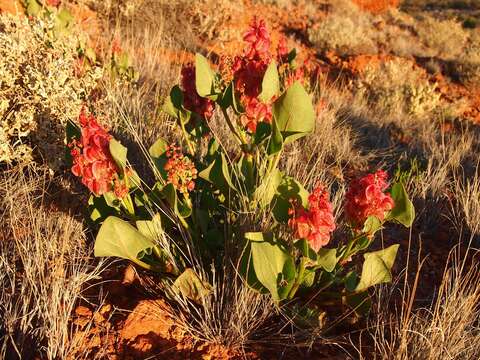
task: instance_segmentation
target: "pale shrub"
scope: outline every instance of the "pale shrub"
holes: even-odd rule
[[[32,160],[32,152],[35,147],[38,151],[38,155],[48,159],[49,164],[53,169],[57,169],[63,156],[64,127],[68,120],[77,118],[84,100],[96,85],[96,80],[101,76],[102,70],[95,68],[87,70],[80,75],[76,74],[78,67],[77,53],[78,37],[74,34],[64,38],[54,38],[51,28],[53,23],[21,19],[6,15],[0,15],[0,163],[8,163]]]
[[[416,67],[410,62],[398,59],[394,59],[380,64],[369,65],[365,70],[354,82],[355,91],[361,95],[366,97],[373,106],[379,110],[385,111],[389,113],[399,112],[416,117],[424,117],[432,113],[440,105],[440,95],[436,90],[437,85],[429,82],[424,71]]]
[[[363,54],[368,53],[375,53],[378,51],[376,43],[376,32],[372,15],[361,10],[354,4],[349,1],[343,0],[333,3],[331,11],[323,21],[309,31],[309,40],[318,48],[324,51],[328,50],[332,50],[341,55]]]
[[[463,29],[461,24],[453,20],[440,20],[430,17],[426,17],[415,24],[415,29],[421,41],[428,49],[429,55],[439,57],[446,60],[453,59],[460,55],[466,44],[468,36],[467,32]]]
[[[466,47],[462,54],[457,61],[454,61],[454,74],[463,84],[467,85],[471,85],[475,87],[480,84],[480,30],[477,29],[471,33],[469,40]]]

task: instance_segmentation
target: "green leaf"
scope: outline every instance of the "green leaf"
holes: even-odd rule
[[[273,113],[275,122],[279,129],[284,139],[285,143],[289,143],[312,132],[313,132],[315,124],[315,114],[311,98],[302,86],[300,82],[296,81],[293,85],[289,87],[286,91],[273,105]]]
[[[345,276],[344,280],[345,284],[345,288],[350,292],[354,292],[359,282],[359,279],[357,274],[355,271],[351,271]]]
[[[254,193],[254,198],[258,201],[261,208],[264,208],[269,205],[276,194],[277,190],[280,185],[282,181],[283,175],[281,171],[275,168],[269,175],[265,177],[261,183],[257,188]]]
[[[255,274],[259,282],[269,290],[274,300],[278,301],[286,298],[292,286],[296,275],[294,259],[283,249],[276,243],[272,234],[252,233],[246,233],[245,238],[250,241],[252,261]]]
[[[195,302],[201,304],[203,299],[211,294],[213,289],[211,285],[207,282],[200,279],[196,272],[192,268],[187,268],[175,281],[173,284],[174,291]]]
[[[371,235],[375,234],[376,232],[382,228],[382,224],[380,220],[375,216],[369,216],[366,220],[364,224],[364,226],[362,232]]]
[[[91,195],[88,201],[88,208],[90,215],[90,219],[95,223],[93,224],[98,224],[102,222],[109,216],[119,214],[119,209],[109,206],[105,200],[104,196],[96,197],[98,196]]]
[[[195,82],[197,93],[202,97],[212,97],[212,95],[215,95],[213,91],[215,75],[211,69],[208,60],[201,54],[197,53],[195,59]]]
[[[152,159],[155,166],[159,172],[162,178],[165,180],[167,179],[167,173],[164,168],[167,161],[166,152],[168,144],[160,137],[149,149],[149,153]]]
[[[293,67],[295,65],[294,62],[297,55],[296,50],[295,48],[291,50],[288,54],[288,61],[290,65],[291,66]]]
[[[235,165],[237,170],[233,172],[236,176],[237,184],[240,183],[240,187],[241,185],[243,190],[244,189],[246,194],[251,194],[255,186],[254,181],[255,183],[254,174],[255,170],[254,168],[253,159],[250,155],[246,154],[242,154],[238,161]]]
[[[179,111],[181,111],[183,107],[183,93],[179,86],[177,85],[171,89],[169,96],[165,99],[165,102],[162,109],[164,111],[171,116],[177,118],[179,118]]]
[[[225,193],[228,192],[228,187],[236,190],[233,184],[231,179],[227,161],[223,153],[216,155],[214,160],[208,167],[203,170],[199,172],[198,176],[203,179],[213,184],[220,190]]]
[[[306,269],[305,268],[304,273],[301,283],[301,287],[305,288],[309,289],[308,288],[312,287],[315,281],[315,277],[316,273],[313,269]]]
[[[168,145],[166,141],[161,138],[159,138],[149,149],[149,153],[152,158],[157,158],[161,156],[167,151]]]
[[[181,218],[186,218],[190,216],[192,212],[191,208],[183,202],[178,199],[177,192],[173,184],[169,183],[164,186],[161,192],[163,196],[164,196],[171,207],[177,215],[183,217]]]
[[[148,238],[152,240],[157,240],[163,232],[162,226],[161,217],[159,213],[158,213],[153,216],[152,220],[140,220],[136,221],[136,226],[139,232]]]
[[[270,291],[262,285],[256,276],[253,264],[251,246],[251,242],[248,242],[242,254],[240,261],[239,271],[246,280],[248,285],[253,289],[263,294],[266,294]]]
[[[273,215],[276,221],[280,223],[284,223],[288,222],[289,217],[288,212],[291,206],[290,199],[298,200],[305,208],[307,206],[309,193],[305,190],[303,186],[293,178],[288,176],[284,176],[281,183],[277,189],[277,194],[273,197],[272,202],[272,209]]]
[[[391,270],[399,247],[398,243],[389,247],[388,248],[373,252],[364,254],[365,259],[362,270],[360,281],[355,289],[355,292],[360,292],[364,291],[370,287],[381,283],[390,282],[392,279]]]
[[[254,144],[259,145],[271,135],[271,125],[265,122],[259,122],[257,125],[256,131],[254,135]]]
[[[267,154],[271,156],[272,155],[276,154],[282,150],[284,141],[281,133],[277,125],[276,126],[276,121],[273,121],[271,129],[272,133],[270,139],[267,149]]]
[[[124,169],[126,167],[127,159],[127,148],[123,146],[120,142],[112,138],[110,141],[109,146],[109,150],[113,158],[117,165],[120,169]]]
[[[336,249],[331,249],[321,248],[318,252],[317,260],[317,264],[321,267],[326,271],[331,273],[334,269],[337,263]]]
[[[266,103],[270,102],[273,97],[279,94],[280,90],[280,82],[276,64],[275,61],[272,61],[267,68],[262,81],[262,90],[258,97],[262,102]]]
[[[109,206],[116,209],[120,209],[121,202],[119,198],[111,191],[110,191],[103,194],[103,197],[108,206]]]
[[[41,4],[36,0],[26,0],[26,11],[29,16],[39,16],[43,10],[43,8]]]
[[[406,227],[411,227],[413,223],[415,216],[415,210],[413,204],[410,200],[402,183],[395,183],[392,187],[391,191],[391,195],[394,201],[394,207],[391,211],[387,216],[387,220],[394,220],[398,222]]]
[[[133,226],[127,222],[111,215],[103,223],[97,235],[94,247],[94,255],[97,257],[102,257],[113,256],[125,259],[128,259],[137,263],[141,260],[141,254],[150,253],[155,244],[152,241],[141,233]]]
[[[310,260],[307,264],[308,265],[316,265],[317,263],[317,257],[318,257],[314,250],[311,248],[307,240],[305,239],[298,239],[300,240],[294,242],[294,246],[299,250],[302,256]]]
[[[62,8],[57,14],[55,18],[54,31],[56,35],[60,34],[65,33],[75,20],[73,16],[69,11],[64,8]]]

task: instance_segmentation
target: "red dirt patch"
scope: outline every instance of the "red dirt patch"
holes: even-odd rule
[[[400,0],[353,0],[353,2],[363,9],[372,13],[376,13],[376,14],[384,12],[389,9],[398,7]]]
[[[0,0],[0,13],[4,13],[2,12],[9,13],[15,15],[24,14],[24,8],[20,0]]]

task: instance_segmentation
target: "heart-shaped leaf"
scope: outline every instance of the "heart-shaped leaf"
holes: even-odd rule
[[[277,193],[277,190],[281,183],[283,178],[283,175],[281,171],[275,168],[270,174],[265,177],[261,183],[257,188],[254,193],[254,197],[259,203],[262,208],[264,208],[269,205],[274,197]]]
[[[136,221],[136,226],[139,232],[148,238],[154,241],[158,239],[163,232],[162,226],[161,217],[159,213],[158,213],[153,216],[152,220],[140,220]]]
[[[154,243],[149,238],[145,236],[129,223],[114,216],[109,216],[103,223],[97,235],[94,247],[94,256],[101,257],[113,256],[133,261],[137,263],[141,262],[141,254],[150,253],[152,248],[154,247]]]
[[[280,90],[280,82],[276,64],[273,60],[267,68],[262,81],[262,91],[258,97],[262,102],[267,103],[271,101],[273,97],[279,94]]]
[[[182,218],[186,218],[190,216],[193,210],[185,203],[178,198],[176,190],[172,183],[168,183],[162,188],[161,192],[164,197],[167,201],[172,209],[174,210],[175,214],[182,217]]]
[[[328,272],[332,272],[334,270],[337,263],[337,255],[336,257],[337,249],[332,249],[322,248],[318,251],[317,258],[317,264],[326,271]]]
[[[373,235],[379,230],[382,228],[382,224],[380,220],[375,216],[369,216],[365,222],[364,225],[362,232],[367,233],[365,234]]]
[[[115,139],[112,138],[109,143],[109,150],[115,162],[120,169],[124,169],[126,167],[127,159],[127,148],[123,146],[120,142]]]
[[[406,227],[411,227],[413,223],[415,216],[415,210],[413,204],[410,200],[402,183],[395,183],[392,187],[391,191],[391,195],[394,201],[394,207],[388,215],[386,220],[394,220]]]
[[[200,278],[194,270],[188,267],[175,281],[173,284],[174,291],[195,302],[201,304],[204,298],[211,294],[212,290],[212,286],[207,282],[200,279]]]
[[[233,188],[231,189],[236,190],[231,179],[227,161],[223,153],[219,154],[217,153],[212,163],[208,167],[203,170],[199,172],[198,176],[203,179],[213,184],[220,190],[225,193],[228,192],[228,187]]]
[[[296,81],[292,86],[290,86],[282,96],[273,103],[273,110],[274,120],[284,139],[285,143],[289,143],[312,132],[313,132],[315,123],[315,114],[311,98],[302,86],[300,82]]]
[[[288,222],[289,216],[288,211],[291,206],[290,200],[292,199],[297,201],[305,207],[307,206],[309,193],[305,190],[303,186],[293,178],[288,176],[284,176],[279,186],[278,186],[276,195],[272,198],[272,210],[275,220],[280,223],[284,223]]]
[[[213,100],[217,99],[213,90],[214,86],[215,75],[210,66],[208,60],[201,54],[197,53],[195,57],[195,82],[197,93],[202,97],[207,97],[211,98],[214,97]]]
[[[160,138],[149,148],[149,153],[152,158],[157,158],[163,155],[167,150],[168,146],[167,142],[164,139]]]
[[[373,252],[364,254],[365,259],[362,270],[360,281],[355,289],[356,292],[360,292],[364,291],[370,287],[381,283],[390,282],[392,279],[391,270],[399,247],[398,243],[389,247],[388,248]]]
[[[252,262],[256,277],[260,283],[269,290],[274,300],[278,301],[286,298],[293,284],[296,274],[294,260],[291,255],[282,248],[275,240],[272,234],[254,233],[246,233],[244,237],[250,241]]]

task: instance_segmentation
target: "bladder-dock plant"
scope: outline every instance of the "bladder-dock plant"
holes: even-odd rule
[[[98,124],[93,117],[83,113],[80,118],[81,128],[69,127],[73,171],[92,192],[90,200],[91,220],[101,225],[95,243],[95,255],[112,256],[128,259],[147,269],[160,272],[160,279],[169,279],[172,289],[198,303],[213,290],[205,271],[195,271],[202,263],[205,270],[211,264],[227,264],[221,259],[232,254],[231,247],[239,249],[231,262],[252,289],[268,294],[277,302],[303,298],[302,293],[318,299],[328,292],[360,312],[368,302],[367,289],[377,284],[389,281],[398,245],[372,252],[364,252],[374,241],[376,233],[388,222],[393,221],[409,227],[413,223],[414,209],[401,183],[389,185],[386,172],[379,171],[351,181],[344,205],[346,231],[332,247],[332,234],[337,227],[327,188],[318,183],[309,194],[302,184],[279,167],[284,147],[313,132],[316,121],[312,99],[303,86],[302,69],[295,65],[295,51],[288,52],[282,42],[276,55],[271,52],[270,38],[264,22],[255,20],[244,36],[246,46],[242,54],[234,58],[228,66],[222,65],[219,72],[214,71],[205,57],[197,53],[194,64],[184,65],[180,84],[173,87],[163,108],[176,122],[183,135],[181,143],[184,147],[159,139],[149,148],[149,159],[155,174],[155,184],[144,183],[127,161],[127,150]],[[236,145],[234,149],[222,147],[212,128],[214,112],[221,114]],[[364,261],[360,275],[355,274],[356,261],[351,261],[357,254],[363,254]],[[204,150],[205,137],[209,138],[208,147]],[[192,253],[198,254],[196,260],[192,260]]]

